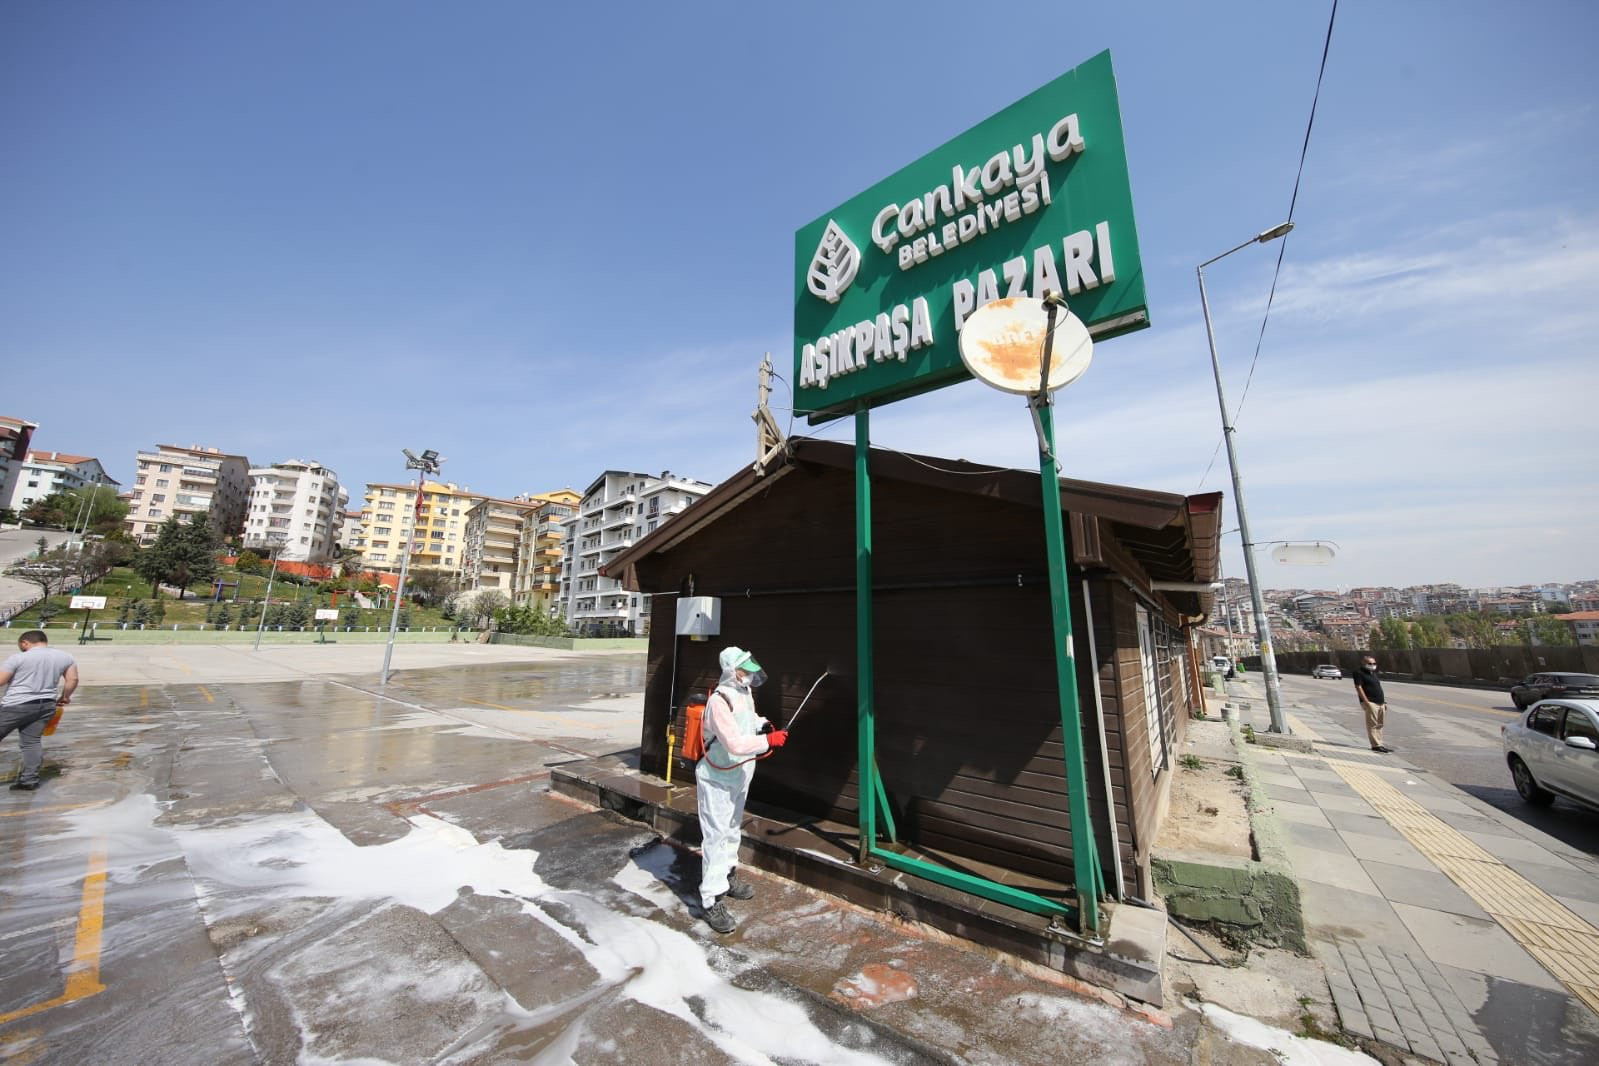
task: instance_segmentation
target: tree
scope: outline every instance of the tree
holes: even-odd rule
[[[129,509],[128,504],[119,498],[115,489],[109,485],[83,485],[52,497],[45,502],[53,501],[61,516],[60,524],[80,526],[86,531],[104,535],[121,529]]]
[[[1447,628],[1441,619],[1435,616],[1423,616],[1412,623],[1410,636],[1416,648],[1443,648],[1451,646],[1451,639]]]
[[[521,606],[509,606],[498,613],[498,627],[501,633],[546,636],[569,636],[570,632],[564,620],[550,615],[544,608],[533,604]]]
[[[1557,617],[1540,615],[1530,620],[1534,642],[1541,645],[1558,646],[1572,646],[1576,643],[1571,626]]]
[[[1492,647],[1495,642],[1494,627],[1485,615],[1474,613],[1459,612],[1444,616],[1444,623],[1454,638],[1464,642],[1467,648],[1480,649]]]
[[[445,571],[428,569],[413,571],[408,574],[406,596],[415,602],[428,603],[439,603],[457,590],[457,581],[453,575]]]
[[[160,584],[168,579],[178,554],[181,535],[179,519],[175,515],[168,518],[158,527],[156,539],[139,550],[132,562],[132,567],[137,574],[152,585],[152,598],[160,598]]]
[[[64,516],[60,494],[54,494],[44,499],[36,501],[23,510],[22,517],[25,522],[38,526],[64,526],[68,519]]]
[[[20,524],[21,519],[17,512],[10,508],[6,507],[0,507],[0,527],[8,524],[15,525]]]
[[[342,585],[353,594],[362,577],[364,569],[364,557],[360,551],[350,548],[340,548],[333,562],[333,568]]]
[[[1372,628],[1370,642],[1373,650],[1402,650],[1412,647],[1410,633],[1404,622],[1394,618],[1386,618],[1381,620],[1377,626]]]
[[[63,547],[44,551],[34,558],[20,561],[5,571],[8,575],[37,585],[41,591],[41,598],[47,598],[63,589],[71,576],[72,553]]]
[[[462,604],[458,605],[463,620],[480,628],[487,628],[498,614],[510,606],[510,601],[504,594],[496,590],[481,590]]]
[[[171,564],[168,581],[179,588],[180,601],[188,586],[193,583],[214,581],[218,570],[217,555],[217,538],[207,515],[196,513],[190,516],[189,522],[182,524]]]
[[[244,574],[258,575],[264,572],[265,568],[262,558],[255,552],[247,549],[238,556],[235,566],[239,573]]]

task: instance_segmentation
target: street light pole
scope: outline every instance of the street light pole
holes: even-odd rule
[[[1225,398],[1203,271],[1205,267],[1252,244],[1263,243],[1285,236],[1293,227],[1293,222],[1287,222],[1263,232],[1243,243],[1200,264],[1196,269],[1201,300],[1237,511],[1247,579],[1251,595],[1252,607],[1260,648],[1270,722],[1270,733],[1290,733],[1284,716],[1275,657],[1261,588],[1256,570],[1234,437],[1235,433]]]
[[[393,602],[390,627],[380,679],[380,685],[386,686],[390,673],[390,668],[397,630],[398,614],[403,600],[413,540],[417,532],[417,519],[425,489],[425,482],[428,475],[437,473],[443,461],[433,449],[425,450],[419,458],[407,449],[402,449],[407,458],[406,469],[419,471],[416,490],[417,496],[412,508],[412,522],[406,537],[401,571]]]
[[[267,586],[265,592],[254,645],[254,651],[260,651],[262,632],[272,589],[273,582],[279,559],[283,550],[284,546],[279,544],[276,551],[271,552],[272,556],[272,565]]]

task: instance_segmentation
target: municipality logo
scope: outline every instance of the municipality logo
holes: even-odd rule
[[[812,294],[831,303],[836,303],[855,278],[860,264],[860,250],[833,221],[829,219],[807,273],[807,287]]]

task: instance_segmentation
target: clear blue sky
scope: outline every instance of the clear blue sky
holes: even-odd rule
[[[266,461],[321,459],[353,487],[404,476],[401,448],[439,450],[447,479],[496,496],[586,484],[604,469],[671,470],[715,483],[752,459],[755,369],[764,350],[790,378],[794,230],[966,128],[1108,46],[1116,64],[1153,329],[1104,344],[1057,409],[1067,475],[1177,492],[1230,493],[1193,267],[1285,218],[1327,23],[1327,3],[1061,5],[1037,12],[948,3],[681,4],[14,2],[0,6],[0,412],[40,422],[37,447],[95,455],[125,483],[141,446],[201,443]],[[1277,302],[1237,426],[1254,539],[1333,539],[1343,552],[1331,568],[1262,567],[1269,587],[1560,581],[1599,576],[1599,483],[1591,438],[1599,308],[1595,8],[1590,2],[1346,2],[1342,4]],[[876,413],[874,444],[1021,467],[1036,465],[1023,402],[971,382]],[[1241,399],[1276,253],[1271,246],[1245,250],[1206,271],[1230,400]],[[799,431],[847,439],[848,423]],[[1226,569],[1243,573],[1235,535]]]

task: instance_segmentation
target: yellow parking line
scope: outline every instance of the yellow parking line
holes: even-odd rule
[[[477,706],[479,706],[506,711],[520,712],[528,709],[518,708],[462,697],[463,702]]]
[[[81,896],[73,958],[68,967],[68,974],[63,993],[52,999],[0,1015],[1,1026],[50,1009],[90,997],[106,989],[99,979],[99,969],[102,941],[107,854],[103,840],[90,856]]]
[[[1599,930],[1591,924],[1385,780],[1359,764],[1329,758],[1328,764],[1417,849],[1483,908],[1520,945],[1589,1007],[1599,1012]]]
[[[142,709],[150,707],[150,700],[149,689],[146,687],[141,687],[140,694],[140,708]]]
[[[198,685],[197,687],[208,703],[215,703],[214,695],[203,685]]]
[[[110,801],[99,801],[87,803],[47,805],[43,806],[31,806],[16,810],[0,812],[0,817],[17,817],[51,812],[83,809],[107,806]]]

